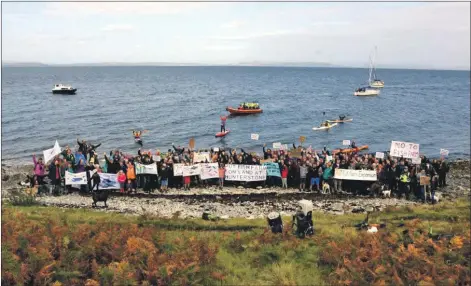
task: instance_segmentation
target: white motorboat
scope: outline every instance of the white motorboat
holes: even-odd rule
[[[375,96],[380,94],[380,90],[375,88],[369,87],[370,86],[366,87],[361,87],[357,89],[354,93],[354,96]]]
[[[56,84],[52,90],[52,93],[55,94],[75,94],[77,90],[76,88],[72,88],[70,85]]]

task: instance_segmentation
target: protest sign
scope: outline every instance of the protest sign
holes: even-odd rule
[[[410,158],[410,159],[419,157],[419,144],[406,142],[398,141],[392,141],[391,146],[390,152],[391,156],[398,157]]]
[[[101,190],[112,189],[120,189],[120,185],[117,179],[117,174],[101,173],[99,173],[100,179],[99,189]]]
[[[211,162],[210,154],[206,152],[204,152],[196,153],[196,152],[192,154],[194,154],[193,161],[195,163],[200,163]]]
[[[377,159],[384,159],[384,153],[382,152],[376,152],[375,157]]]
[[[207,163],[203,164],[200,164],[201,169],[200,178],[203,180],[215,178],[217,178],[219,177],[218,168],[218,163]]]
[[[306,138],[305,136],[301,136],[300,135],[299,140],[301,144],[305,142]]]
[[[61,153],[61,149],[57,140],[56,141],[54,147],[50,149],[48,149],[44,151],[43,152],[44,159],[44,163],[47,163],[51,160],[56,156],[60,154]],[[85,160],[84,163],[85,165]]]
[[[449,152],[448,150],[444,149],[440,149],[440,155],[443,156],[448,156]]]
[[[173,164],[174,177],[175,176],[182,176],[183,174],[183,170],[184,164],[180,163],[177,163]]]
[[[291,156],[289,157],[296,158],[302,158],[302,148],[299,147],[290,151]]]
[[[281,149],[281,142],[276,142],[274,143],[273,144],[273,149]]]
[[[343,146],[349,146],[351,144],[350,140],[343,140]]]
[[[333,157],[328,155],[326,157],[326,162],[328,162],[332,161]]]
[[[136,175],[145,174],[152,174],[157,175],[157,166],[155,163],[153,164],[146,165],[138,163],[135,164]]]
[[[419,157],[415,158],[412,158],[412,164],[416,164],[417,165],[421,164],[421,158]]]
[[[246,181],[244,182],[253,181],[262,181],[266,180],[267,173],[265,166],[255,165],[241,165],[228,164],[226,167],[225,179],[229,181]]]
[[[363,170],[341,169],[335,169],[335,174],[334,179],[347,180],[371,181],[375,181],[377,180],[377,176],[376,171],[372,170]]]
[[[161,156],[157,155],[155,155],[154,154],[153,159],[155,162],[160,162],[161,160]]]
[[[194,165],[186,166],[183,166],[183,173],[182,171],[183,176],[191,176],[200,175],[201,171],[201,166],[198,164]]]
[[[280,146],[280,150],[287,151],[288,151],[288,144],[283,144]]]
[[[194,137],[193,139],[192,137],[189,141],[189,147],[190,149],[194,149],[195,143]]]
[[[259,134],[251,134],[251,139],[254,140],[259,140]]]
[[[263,166],[266,166],[267,174],[267,176],[272,176],[281,177],[281,175],[279,165],[278,163],[272,163],[266,162],[268,163],[263,163]]]
[[[86,172],[75,173],[71,173],[67,171],[65,173],[65,185],[86,185],[87,183],[87,177]]]
[[[214,147],[216,148],[213,148],[214,153],[215,152],[219,152],[219,148],[218,147]]]
[[[421,176],[420,179],[420,185],[430,185],[430,177],[426,176]]]
[[[274,161],[273,159],[268,159],[264,160],[260,160],[261,165],[262,164],[266,163],[270,163]]]

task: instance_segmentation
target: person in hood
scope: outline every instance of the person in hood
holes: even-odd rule
[[[36,161],[36,157],[33,153],[32,158],[33,156],[34,170],[34,176],[36,177],[35,180],[37,181],[38,185],[40,185],[44,184],[44,182],[43,180],[45,176],[45,166],[43,162],[42,158],[40,158],[37,160]]]

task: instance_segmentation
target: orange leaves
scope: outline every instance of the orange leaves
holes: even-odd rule
[[[456,236],[451,239],[450,244],[451,249],[455,250],[460,249],[463,247],[463,240],[460,236]]]

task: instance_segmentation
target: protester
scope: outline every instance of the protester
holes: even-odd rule
[[[34,177],[36,177],[32,179],[35,181],[37,181],[38,185],[40,185],[44,184],[43,180],[45,175],[45,171],[46,169],[44,164],[42,158],[40,158],[37,160],[36,161],[36,156],[33,154],[34,172]]]

